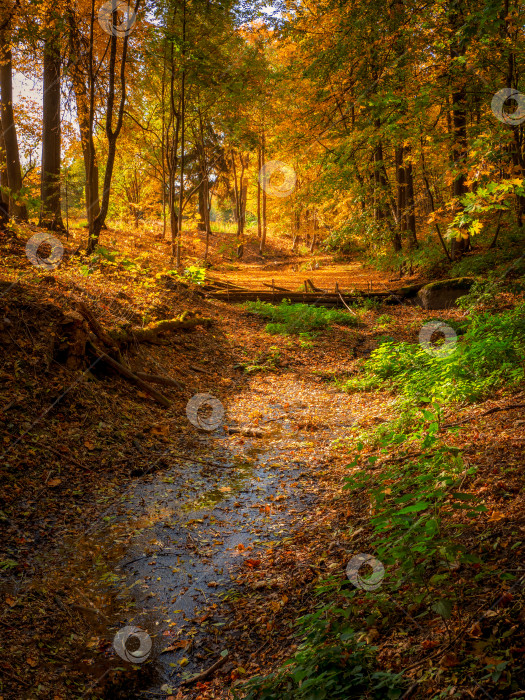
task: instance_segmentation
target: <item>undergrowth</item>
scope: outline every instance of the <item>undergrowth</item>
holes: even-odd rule
[[[252,678],[242,689],[244,700],[337,700],[373,698],[394,700],[401,697],[405,685],[400,675],[380,670],[375,667],[376,648],[368,645],[363,641],[358,641],[357,634],[349,620],[351,608],[338,609],[331,605],[323,605],[313,613],[300,619],[298,624],[306,636],[294,656],[277,671],[269,676]]]
[[[326,329],[332,323],[348,326],[354,326],[358,323],[357,318],[347,312],[304,304],[292,304],[286,299],[277,306],[257,300],[253,302],[246,302],[245,307],[248,311],[257,314],[270,321],[264,329],[271,334],[294,335]]]
[[[363,375],[346,382],[342,387],[347,391],[364,391],[385,386],[394,387],[403,398],[415,404],[433,401],[469,403],[483,398],[504,385],[512,389],[522,382],[525,376],[523,361],[523,349],[525,345],[525,303],[513,309],[496,315],[487,312],[473,314],[464,335],[459,335],[447,348],[448,356],[443,357],[430,353],[419,344],[389,341],[384,342],[372,354],[365,364]]]
[[[452,640],[452,624],[462,626],[462,610],[475,588],[488,577],[496,587],[517,579],[513,572],[498,569],[483,559],[483,547],[470,538],[479,518],[488,508],[472,486],[477,467],[464,460],[462,450],[448,443],[449,433],[441,431],[444,405],[477,401],[502,388],[513,389],[524,380],[525,303],[495,315],[474,310],[468,323],[456,325],[458,339],[440,356],[417,344],[384,341],[365,364],[363,375],[342,385],[349,391],[384,387],[395,389],[400,396],[399,418],[353,440],[355,450],[343,488],[359,501],[369,500],[370,519],[355,532],[349,523],[350,542],[364,528],[369,551],[382,570],[378,584],[377,571],[368,579],[357,576],[358,584],[340,571],[317,584],[318,603],[314,611],[298,620],[297,632],[301,642],[295,655],[269,676],[253,678],[242,687],[246,700],[323,700],[327,698],[401,698],[411,681],[402,674],[390,671],[377,660],[377,649],[368,643],[367,631],[373,626],[379,636],[395,635],[400,623],[399,610],[410,610],[411,630],[407,631],[407,617],[401,619],[403,634],[411,636],[410,654],[419,654]],[[492,651],[498,662],[476,671],[467,650],[464,660],[454,661],[456,677],[463,673],[467,680],[475,674],[485,686],[490,681],[501,693],[518,690],[518,679],[511,673],[504,638],[512,633],[510,626],[493,645]],[[447,635],[432,639],[436,615],[440,617]]]

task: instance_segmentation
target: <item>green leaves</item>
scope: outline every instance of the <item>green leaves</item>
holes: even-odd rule
[[[305,304],[293,304],[285,300],[278,306],[259,301],[246,303],[245,308],[251,312],[273,321],[266,326],[266,331],[273,334],[292,334],[297,335],[301,333],[324,329],[333,323],[349,326],[356,325],[357,321],[355,317],[346,312],[322,307],[316,307]]]
[[[453,602],[447,599],[443,599],[435,602],[431,607],[431,609],[445,619],[449,619],[451,616],[453,608]]]
[[[397,515],[401,515],[418,512],[426,509],[432,504],[423,501],[404,508],[397,512]]]

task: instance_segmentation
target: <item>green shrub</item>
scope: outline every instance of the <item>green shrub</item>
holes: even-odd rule
[[[372,698],[384,700],[401,698],[405,684],[400,675],[380,670],[375,665],[376,648],[356,639],[357,635],[348,622],[350,608],[343,609],[329,604],[299,620],[299,627],[302,631],[304,638],[295,655],[274,673],[267,676],[253,678],[242,688],[244,700],[358,700]],[[354,591],[345,591],[348,597],[354,597]]]
[[[251,312],[259,315],[266,319],[270,320],[265,329],[269,334],[298,335],[302,333],[321,330],[333,323],[349,326],[357,325],[357,319],[347,312],[304,304],[292,304],[286,299],[277,306],[258,300],[254,302],[247,302],[244,307]]]
[[[385,383],[398,389],[406,399],[417,403],[428,401],[451,402],[472,402],[488,396],[491,392],[503,386],[517,386],[525,377],[523,361],[525,346],[525,303],[513,309],[499,314],[482,313],[474,315],[463,336],[459,338],[450,356],[440,358],[428,353],[418,344],[385,342],[374,351],[365,365],[365,371],[360,377],[352,379],[342,387],[349,391],[375,388]],[[464,324],[454,324],[460,333],[465,330]]]

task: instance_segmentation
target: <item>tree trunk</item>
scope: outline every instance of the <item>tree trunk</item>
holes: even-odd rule
[[[70,54],[73,59],[69,70],[69,74],[75,95],[78,122],[80,132],[85,174],[85,191],[86,215],[88,227],[92,227],[93,222],[100,212],[99,191],[99,173],[90,119],[90,109],[88,93],[88,84],[89,80],[80,58],[83,49],[80,44],[80,30],[76,23],[75,13],[69,11],[69,34]]]
[[[5,212],[8,213],[9,197],[3,193],[3,188],[8,188],[8,182],[7,169],[5,145],[3,131],[0,127],[0,202],[5,205]]]
[[[266,190],[262,187],[262,234],[260,239],[259,252],[261,254],[263,253],[266,241],[267,229],[267,222],[266,199]],[[265,133],[263,128],[262,136],[261,155],[261,169],[265,164]]]
[[[56,231],[65,231],[61,213],[61,186],[60,177],[61,155],[60,102],[61,95],[60,84],[60,75],[61,67],[60,53],[56,43],[56,36],[47,36],[44,47],[43,78],[42,159],[41,176],[41,208],[39,226]]]
[[[198,193],[198,197],[199,221],[197,227],[199,231],[204,232],[206,231],[206,216],[205,211],[207,207],[207,199],[205,189],[205,174],[200,170],[199,176],[201,180],[199,187]]]
[[[405,214],[406,206],[406,174],[404,164],[404,146],[402,145],[397,147],[395,153],[397,184],[397,216],[399,224],[399,229],[402,236],[406,230],[406,218]]]
[[[465,79],[465,75],[452,75],[453,88],[452,97],[452,161],[456,171],[456,176],[453,183],[452,194],[461,207],[459,200],[467,191],[465,183],[466,177],[464,171],[465,161],[467,153],[467,97]],[[465,55],[465,47],[458,36],[463,23],[459,2],[452,0],[449,17],[450,27],[453,33],[450,54],[453,60]],[[451,255],[453,259],[460,257],[470,248],[470,238],[467,233],[465,237],[458,241],[454,238],[451,247]]]
[[[258,149],[258,163],[257,192],[257,228],[258,240],[261,240],[262,233],[261,210],[261,195],[260,176],[261,166],[262,168],[261,159],[261,148],[259,144]]]
[[[409,246],[411,248],[418,248],[416,225],[414,193],[413,168],[412,162],[410,160],[406,163],[405,170],[406,194],[405,202],[406,210],[406,226],[408,234]],[[410,154],[410,147],[408,147],[405,153]]]
[[[22,185],[22,179],[19,152],[13,108],[12,81],[12,54],[8,29],[4,29],[0,34],[0,76],[1,98],[1,124],[3,132],[6,158],[6,165],[9,188],[12,194],[9,208],[12,214],[16,219],[24,221],[28,219],[26,206],[18,200]]]
[[[115,82],[117,51],[117,35],[115,31],[110,37],[109,79],[106,118],[106,135],[108,143],[108,151],[104,181],[104,186],[100,211],[94,220],[90,232],[87,250],[88,255],[93,253],[98,242],[101,230],[104,225],[108,210],[117,142],[122,127],[126,94],[126,87],[125,72],[129,34],[123,38],[122,54],[120,61],[120,97],[115,128],[113,126],[115,91]],[[118,26],[117,9],[114,5],[112,20],[114,27]],[[138,0],[135,5],[135,12],[138,10]]]
[[[296,211],[294,214],[294,225],[292,237],[292,251],[295,252],[296,250],[299,239],[300,225],[300,212]]]
[[[387,193],[388,185],[383,159],[383,147],[380,139],[376,146],[373,154],[374,170],[375,198],[376,198],[375,215],[376,221],[385,221],[391,230],[391,238],[395,253],[402,250],[402,245],[401,238],[399,233],[388,219],[388,215],[384,207],[384,198]],[[378,119],[376,122],[378,132],[381,125]],[[395,217],[395,203],[392,203],[393,211]]]
[[[7,172],[5,154],[5,148],[2,128],[0,128],[0,231],[4,231],[9,219],[9,198],[3,194],[3,188],[8,187]]]
[[[509,14],[509,0],[504,0],[500,16],[502,22],[501,27],[501,33],[502,37],[500,43],[502,54],[508,51],[507,62],[506,87],[513,89],[518,89],[518,78],[516,66],[516,57],[514,47],[516,39],[516,29],[511,21],[511,17]],[[515,170],[521,174],[525,173],[525,163],[523,155],[523,130],[522,125],[512,125],[512,129],[514,141],[511,150],[512,158]],[[518,195],[516,197],[516,217],[517,223],[520,228],[523,226],[523,219],[525,212],[525,197]]]
[[[186,11],[187,7],[186,0],[183,0],[182,42],[182,65],[181,88],[181,108],[180,112],[181,126],[181,149],[180,172],[179,206],[178,217],[178,229],[176,255],[176,268],[179,269],[181,261],[181,247],[183,219],[184,191],[184,169],[185,147],[185,86],[186,72],[185,67],[186,45]]]

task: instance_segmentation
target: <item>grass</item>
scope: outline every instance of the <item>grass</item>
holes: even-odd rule
[[[265,328],[268,333],[284,335],[299,335],[327,329],[332,323],[348,326],[356,326],[358,321],[355,317],[347,312],[304,304],[291,304],[287,299],[277,306],[259,301],[247,302],[244,306],[249,312],[257,314],[270,321]]]

